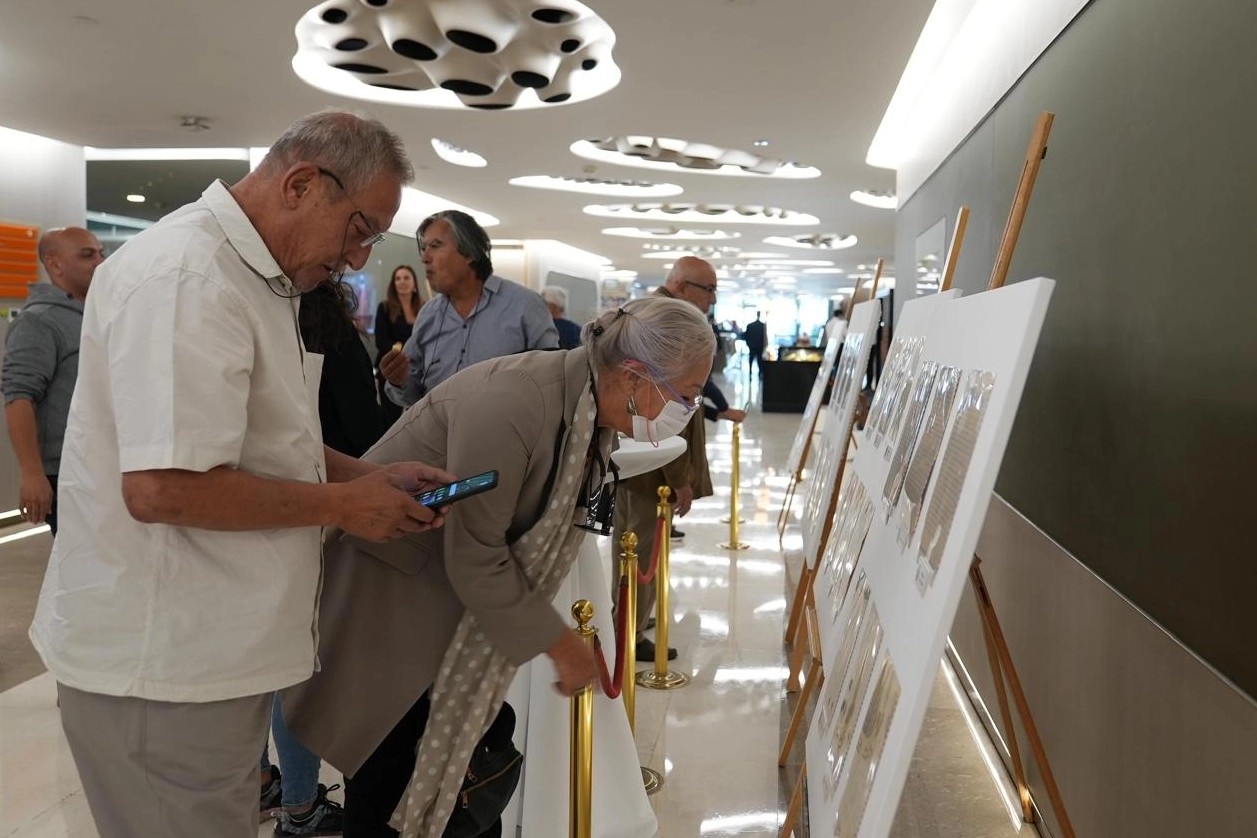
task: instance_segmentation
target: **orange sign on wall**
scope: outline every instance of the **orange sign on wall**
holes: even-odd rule
[[[39,277],[37,248],[39,233],[39,228],[32,226],[0,222],[0,297],[24,299],[28,296],[27,284],[37,282]]]

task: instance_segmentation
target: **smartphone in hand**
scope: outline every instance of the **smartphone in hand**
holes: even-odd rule
[[[498,470],[492,470],[483,473],[449,483],[414,496],[416,501],[426,507],[434,509],[442,507],[463,499],[495,488],[498,483]]]

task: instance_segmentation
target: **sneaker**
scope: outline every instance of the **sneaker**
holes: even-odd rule
[[[311,809],[305,814],[298,817],[283,811],[277,813],[273,835],[278,836],[341,836],[344,828],[344,811],[341,805],[327,798],[328,793],[339,788],[339,784],[328,787],[319,783],[317,799]]]
[[[270,766],[272,781],[260,792],[260,821],[265,822],[282,810],[281,777],[279,766]]]
[[[654,642],[649,639],[640,639],[636,645],[636,657],[638,662],[653,662],[656,654],[656,648]],[[668,660],[675,660],[678,654],[676,649],[669,647],[668,652]]]
[[[670,538],[674,541],[683,540],[685,537],[685,533],[678,529],[672,527]]]

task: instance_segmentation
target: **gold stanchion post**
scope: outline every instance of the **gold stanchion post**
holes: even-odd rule
[[[592,838],[592,768],[593,686],[589,685],[571,698],[569,838]],[[590,624],[593,617],[593,607],[588,600],[580,599],[572,607],[571,612],[578,624],[577,630],[592,652],[596,631]]]
[[[630,530],[621,537],[621,575],[628,579],[625,620],[625,647],[626,663],[625,670],[629,675],[625,677],[622,686],[622,696],[631,731],[635,733],[636,679],[631,675],[635,671],[636,651],[637,578],[639,573],[638,536]],[[663,778],[661,774],[645,766],[641,766],[642,781],[647,794],[653,794],[663,787]]]
[[[670,619],[670,573],[669,560],[672,519],[671,488],[665,485],[658,488],[658,515],[664,522],[660,536],[658,567],[656,571],[656,621],[655,660],[653,670],[637,673],[636,683],[644,688],[660,690],[671,690],[687,685],[690,679],[688,675],[668,669],[668,639]]]
[[[636,638],[637,578],[639,571],[639,560],[637,552],[638,538],[634,532],[627,530],[621,538],[621,577],[628,580],[625,608],[625,648],[626,662],[625,671],[631,672],[635,670]],[[634,678],[625,678],[622,688],[623,701],[631,731],[635,732],[635,693],[636,683]]]
[[[735,423],[732,432],[732,459],[731,480],[732,486],[730,515],[728,519],[729,527],[729,541],[719,545],[722,549],[737,551],[750,548],[748,544],[739,540],[738,526],[739,522],[740,444],[740,423]]]

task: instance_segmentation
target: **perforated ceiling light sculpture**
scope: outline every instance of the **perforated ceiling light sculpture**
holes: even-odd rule
[[[813,215],[780,208],[751,205],[675,203],[640,204],[590,205],[583,208],[584,213],[596,216],[636,221],[649,220],[674,221],[680,223],[757,224],[798,226],[820,224],[819,219]]]
[[[570,151],[580,157],[601,162],[652,169],[732,176],[770,177],[800,179],[820,177],[821,170],[746,151],[724,149],[711,145],[670,138],[631,135],[627,136],[577,141],[570,146]]]
[[[497,109],[523,109],[591,99],[614,88],[621,75],[611,56],[616,37],[608,24],[589,8],[573,0],[542,2],[516,0],[328,0],[309,10],[296,25],[298,50],[292,61],[293,70],[308,84],[328,92],[364,100],[422,107]]]
[[[824,233],[826,234],[804,234],[793,236],[771,236],[764,239],[764,243],[769,245],[802,249],[823,250],[840,250],[854,246],[858,240],[856,236],[852,234]]]

